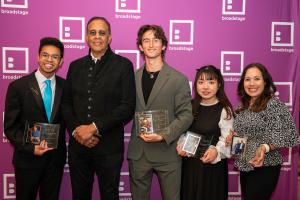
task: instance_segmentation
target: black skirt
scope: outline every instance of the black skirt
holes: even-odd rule
[[[203,164],[199,158],[183,158],[182,167],[182,173],[181,196],[181,200],[227,200],[228,194],[228,171],[227,160],[223,159],[219,162],[215,164]]]

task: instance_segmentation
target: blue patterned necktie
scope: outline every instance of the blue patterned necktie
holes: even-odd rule
[[[46,112],[48,120],[48,122],[50,122],[51,114],[51,109],[52,97],[51,80],[47,80],[45,81],[46,87],[44,93],[43,99]]]

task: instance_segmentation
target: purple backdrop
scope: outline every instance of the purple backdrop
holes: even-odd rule
[[[237,105],[236,89],[243,67],[250,62],[260,62],[266,65],[271,73],[278,88],[278,97],[287,104],[299,128],[299,82],[300,78],[299,41],[300,0],[270,0],[266,1],[256,0],[221,0],[217,1],[203,0],[191,0],[187,1],[173,0],[106,0],[88,0],[84,1],[58,0],[44,1],[22,0],[1,0],[0,39],[2,68],[0,79],[2,95],[0,97],[1,104],[0,108],[3,113],[6,89],[10,82],[31,72],[37,68],[36,58],[40,38],[46,36],[59,37],[64,43],[66,52],[63,66],[57,74],[65,77],[70,62],[76,58],[86,55],[88,50],[84,40],[85,35],[84,26],[88,19],[93,16],[105,16],[111,23],[113,40],[111,46],[115,52],[131,59],[136,69],[144,63],[136,48],[136,36],[139,26],[148,23],[161,25],[164,29],[169,40],[169,45],[166,57],[168,63],[189,77],[191,86],[194,78],[195,69],[206,64],[214,64],[220,68],[226,82],[226,90],[233,104]],[[272,200],[279,200],[283,199],[296,200],[297,192],[297,162],[298,148],[293,148],[283,151],[285,161],[281,171],[280,181],[274,194]],[[0,147],[1,156],[0,181],[0,199],[15,199],[15,192],[14,170],[11,163],[12,149],[3,133]],[[234,200],[241,199],[241,192],[238,172],[234,171],[231,162],[229,174],[230,183],[229,192],[229,199]],[[121,199],[131,199],[128,178],[128,168],[126,160],[123,165],[119,190]],[[61,199],[71,199],[71,188],[67,164],[66,166],[61,192]],[[156,178],[154,178],[151,199],[161,199]],[[130,133],[130,125],[126,125],[125,143],[128,144]],[[94,199],[99,199],[96,181],[93,193]]]

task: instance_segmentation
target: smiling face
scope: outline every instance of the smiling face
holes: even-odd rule
[[[39,71],[47,78],[49,78],[54,75],[54,74],[60,66],[61,65],[63,60],[62,61],[60,49],[55,46],[51,45],[47,45],[42,47],[41,51],[38,56],[37,60],[38,60],[39,67]]]
[[[217,80],[212,78],[211,76],[209,77],[205,74],[201,74],[203,75],[200,75],[197,81],[197,92],[202,98],[201,102],[204,103],[211,104],[216,102],[217,101],[217,97],[216,95],[218,91],[219,87],[219,84]]]
[[[146,59],[149,59],[162,58],[162,51],[166,48],[163,44],[161,39],[159,39],[155,36],[155,32],[153,30],[149,30],[145,32],[142,37],[142,42],[139,46],[140,50],[143,51],[144,54]]]
[[[108,25],[104,21],[100,19],[96,19],[96,20],[91,21],[87,28],[86,41],[90,48],[92,53],[96,58],[100,58],[105,52],[109,45],[111,41],[111,35],[109,31]]]
[[[246,72],[243,84],[244,85],[244,89],[247,95],[249,95],[251,98],[251,102],[254,102],[263,92],[266,84],[263,78],[263,76],[260,70],[256,67],[250,67]]]

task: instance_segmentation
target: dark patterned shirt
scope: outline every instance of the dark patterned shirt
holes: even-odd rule
[[[239,136],[248,136],[247,146],[245,150],[245,154],[236,158],[235,164],[239,169],[241,171],[249,171],[255,169],[249,162],[255,155],[256,150],[260,145],[265,143],[274,145],[276,149],[266,154],[264,161],[263,166],[273,166],[278,165],[282,163],[282,157],[278,149],[278,148],[283,147],[290,147],[294,146],[298,144],[298,134],[295,127],[292,117],[288,109],[279,99],[274,97],[270,99],[265,110],[258,112],[252,112],[248,109],[241,112],[235,118],[233,126],[235,130]]]

